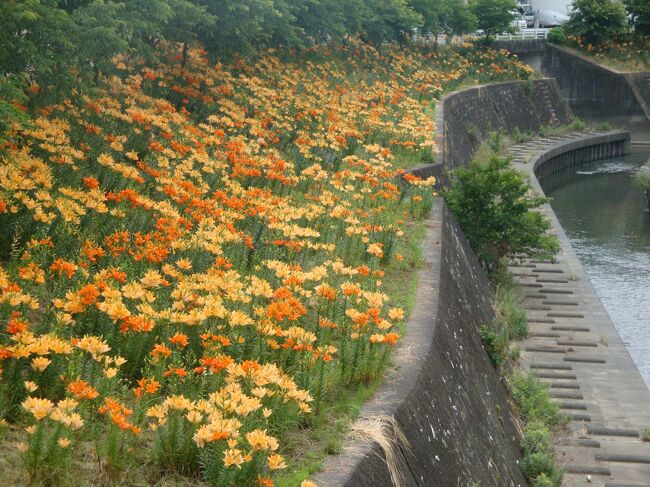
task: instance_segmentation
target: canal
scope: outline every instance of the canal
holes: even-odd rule
[[[569,169],[543,179],[541,183],[546,194],[551,200],[551,205],[599,296],[646,383],[650,388],[650,216],[643,191],[634,185],[633,176],[650,156],[649,152],[592,163]]]

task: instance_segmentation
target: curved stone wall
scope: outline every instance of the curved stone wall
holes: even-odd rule
[[[573,115],[560,94],[554,79],[537,80],[501,83],[463,90],[446,96],[442,101],[442,124],[438,124],[439,133],[438,144],[442,151],[443,159],[446,167],[454,168],[468,164],[488,133],[499,129],[511,134],[516,128],[522,132],[538,132],[542,126],[569,124],[573,119]]]
[[[448,94],[437,103],[436,112],[436,122],[437,130],[436,141],[439,152],[436,164],[423,164],[412,169],[413,173],[423,177],[434,176],[445,184],[445,170],[468,165],[488,133],[498,130],[510,133],[517,129],[522,132],[538,132],[542,126],[556,126],[570,123],[574,118],[573,114],[559,92],[559,88],[553,79],[506,82],[473,87]]]
[[[533,166],[534,173],[538,180],[567,168],[595,161],[624,155],[630,153],[630,134],[626,131],[614,131],[600,134],[591,134],[559,144],[554,147],[543,152],[535,159]]]

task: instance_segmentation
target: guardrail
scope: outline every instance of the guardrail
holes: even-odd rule
[[[548,35],[550,29],[546,28],[530,28],[528,29],[523,29],[513,34],[501,34],[496,36],[496,40],[525,40],[546,39]]]
[[[450,36],[443,34],[436,36],[429,34],[417,34],[410,36],[414,42],[424,44],[451,45],[458,45],[470,41],[474,41],[478,39],[482,36],[482,32],[481,31],[471,34],[467,34],[460,36]],[[496,36],[496,40],[529,40],[546,39],[550,28],[527,28],[520,30],[513,34],[500,34]]]

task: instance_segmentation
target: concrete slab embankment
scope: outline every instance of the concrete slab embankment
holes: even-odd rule
[[[526,260],[511,268],[525,295],[531,335],[522,345],[524,366],[549,385],[552,397],[571,418],[569,429],[556,446],[559,462],[567,471],[564,486],[641,486],[650,484],[650,444],[640,441],[641,429],[650,425],[650,394],[627,350],[594,290],[561,226],[548,204],[542,210],[550,219],[561,244],[561,251],[555,260],[548,262]],[[511,147],[515,167],[531,177],[531,184],[538,193],[544,194],[537,178],[579,164],[625,152],[629,142],[629,133],[578,134],[543,139]]]

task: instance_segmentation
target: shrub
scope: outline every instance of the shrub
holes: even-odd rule
[[[562,473],[557,467],[555,463],[555,459],[553,453],[535,453],[525,456],[522,461],[521,468],[525,476],[531,480],[531,485],[536,486],[549,486],[556,487],[561,485]]]
[[[566,35],[564,29],[560,27],[556,27],[549,30],[547,38],[548,42],[558,44],[563,44],[566,40]]]
[[[508,331],[510,338],[521,339],[528,336],[528,332],[527,315],[525,309],[521,306],[520,298],[514,288],[508,287],[501,285],[497,285],[495,296],[495,309],[498,317]]]
[[[575,0],[574,7],[569,20],[565,25],[566,32],[571,35],[581,38],[586,44],[601,45],[626,31],[626,17],[622,4],[609,0]]]
[[[493,366],[496,367],[503,363],[507,356],[508,344],[509,336],[505,330],[491,327],[487,325],[482,325],[480,328],[480,335],[487,353]]]
[[[558,406],[551,401],[548,391],[547,386],[531,374],[525,374],[519,371],[512,374],[508,379],[508,385],[514,400],[526,424],[521,444],[522,455],[521,470],[528,479],[532,487],[557,487],[561,484],[563,473],[556,465],[555,457],[551,439],[551,433],[550,429],[564,422],[566,418],[560,414]]]
[[[648,208],[650,211],[650,159],[634,177],[634,181],[640,188],[644,190],[647,200]]]
[[[532,210],[542,205],[546,199],[529,196],[529,187],[521,174],[509,167],[509,161],[493,155],[484,168],[475,162],[468,168],[459,168],[453,175],[451,188],[443,191],[443,197],[456,217],[464,233],[482,265],[489,271],[495,270],[501,258],[525,255],[547,258],[557,253],[559,246],[556,238],[547,234],[551,223],[538,212]]]
[[[552,402],[549,395],[547,386],[533,375],[520,372],[514,372],[508,379],[508,383],[514,400],[523,417],[528,421],[541,421],[548,426],[554,426],[564,422],[564,417],[560,412],[558,405]]]
[[[647,427],[642,428],[641,432],[640,437],[643,442],[650,442],[650,427],[646,426]]]

